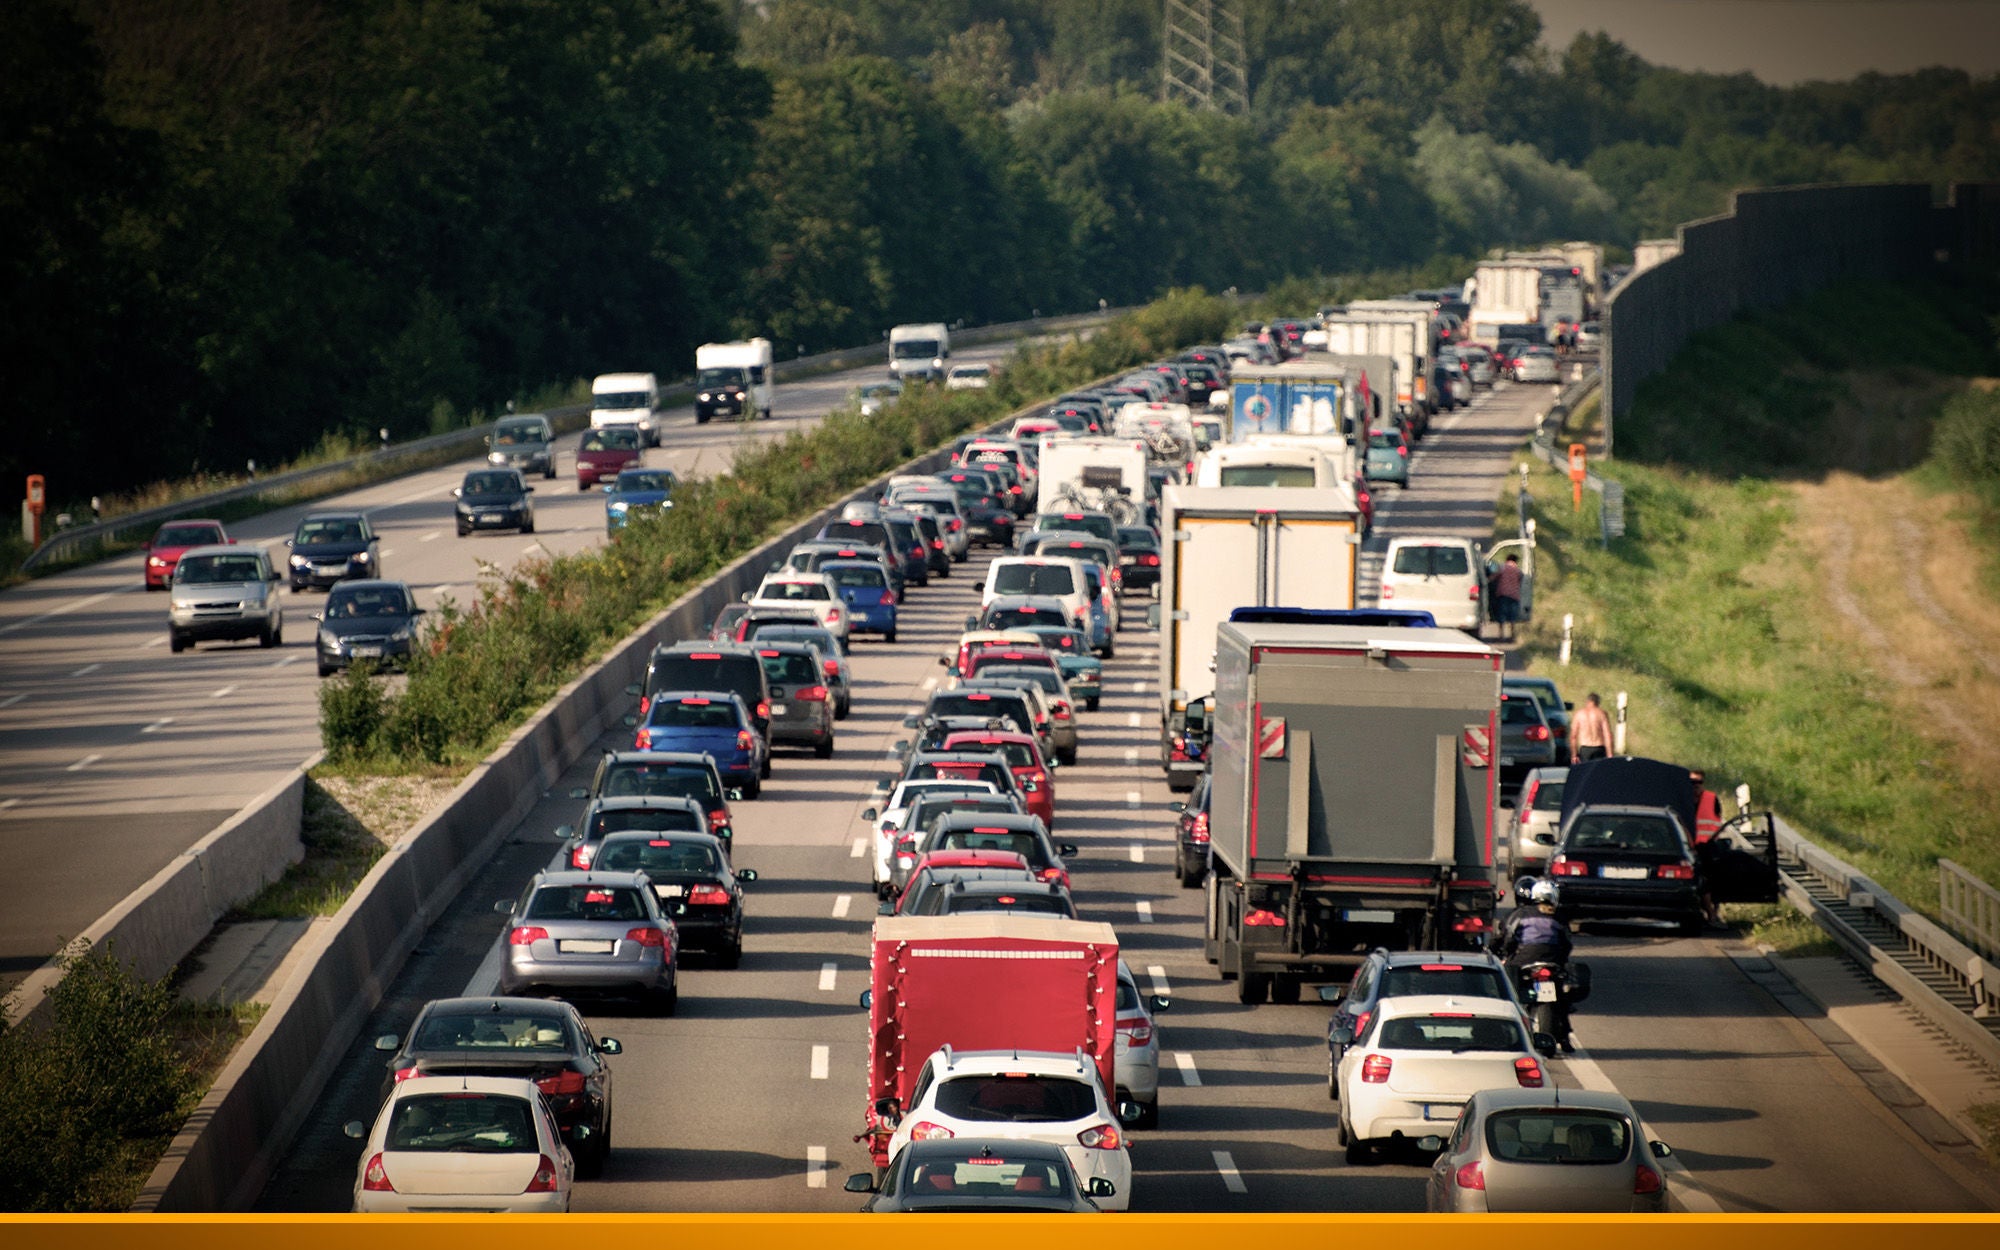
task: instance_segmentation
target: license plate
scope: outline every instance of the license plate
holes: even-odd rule
[[[1558,997],[1557,988],[1553,981],[1540,981],[1535,984],[1535,998],[1537,1002],[1556,1002]]]
[[[1342,911],[1342,918],[1347,921],[1357,923],[1391,923],[1394,919],[1394,912],[1387,910],[1350,909]]]
[[[1516,759],[1513,757],[1502,756],[1499,764],[1503,767],[1511,767],[1516,763]]]
[[[654,888],[657,897],[661,899],[673,899],[682,897],[685,892],[685,887],[681,885],[672,885],[656,884]]]
[[[1607,879],[1632,880],[1639,880],[1646,879],[1649,875],[1649,871],[1643,867],[1633,867],[1609,865],[1600,867],[1600,876]]]
[[[773,703],[770,708],[772,716],[785,715],[788,709],[788,705]]]
[[[501,514],[493,513],[479,514],[478,519],[479,523],[494,524],[499,523],[503,518]]]
[[[563,953],[579,953],[600,954],[611,953],[614,948],[614,942],[610,940],[588,940],[573,939],[558,941],[558,950]]]
[[[384,649],[380,646],[354,646],[351,652],[354,657],[361,658],[378,658],[382,656]]]
[[[1427,1121],[1454,1121],[1458,1119],[1461,1109],[1457,1104],[1422,1104],[1422,1118]]]

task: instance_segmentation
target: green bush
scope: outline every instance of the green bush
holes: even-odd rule
[[[1944,405],[1933,433],[1933,457],[1959,480],[1989,492],[2000,490],[2000,390],[1969,390],[1951,398]]]

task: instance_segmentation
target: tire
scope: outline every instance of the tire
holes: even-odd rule
[[[1086,709],[1093,712],[1099,709],[1100,701],[1100,697],[1090,697],[1086,702]]]
[[[772,771],[772,767],[769,755],[767,754],[760,766],[759,773],[759,779],[768,779],[771,775]]]
[[[1114,658],[1116,653],[1115,646],[1115,641],[1108,641],[1106,646],[1102,654],[1102,658],[1107,659]]]
[[[719,954],[718,959],[722,968],[732,970],[740,967],[742,956],[742,945],[740,935],[737,940],[722,950]]]
[[[334,667],[321,663],[317,665],[318,677],[324,679],[334,674],[337,670]]]
[[[835,717],[836,721],[847,719],[851,713],[851,703],[847,701],[843,701],[836,706]]]
[[[522,534],[526,535],[535,533],[535,525],[531,518],[527,523],[523,525],[520,531]]]
[[[1556,1003],[1537,1003],[1533,1009],[1531,1017],[1531,1025],[1533,1032],[1555,1037],[1560,1042],[1563,1036],[1558,1031],[1559,1010]]]
[[[1205,866],[1197,862],[1191,862],[1184,865],[1177,865],[1179,881],[1182,889],[1198,889],[1202,886],[1206,872]]]
[[[1073,748],[1065,752],[1059,752],[1058,755],[1059,762],[1065,767],[1070,767],[1075,765],[1078,757],[1076,749]]]
[[[678,974],[669,989],[662,994],[655,995],[654,1006],[656,1014],[670,1017],[675,1015],[677,1011],[678,995]]]
[[[1337,1074],[1337,1068],[1330,1058],[1329,1063],[1327,1081],[1327,1090],[1329,1101],[1337,1103],[1340,1101]],[[1344,1123],[1339,1123],[1336,1128],[1337,1144],[1344,1144]]]
[[[1378,1161],[1379,1155],[1377,1147],[1354,1136],[1351,1130],[1347,1130],[1343,1122],[1344,1152],[1345,1161],[1350,1165],[1363,1166],[1372,1166]]]
[[[170,650],[174,653],[179,653],[185,650],[189,644],[185,636],[178,631],[170,629],[169,634],[169,640]]]
[[[710,422],[712,414],[708,414],[696,413],[696,420],[698,425],[705,425]]]
[[[897,631],[894,629],[889,629],[884,636],[885,642],[889,644],[894,644],[897,640]]]
[[[829,759],[833,756],[835,743],[833,737],[830,733],[824,742],[815,744],[814,751],[815,756],[820,759]]]
[[[468,536],[470,530],[466,527],[462,525],[457,527],[457,536],[461,538]]]
[[[1677,931],[1681,937],[1697,937],[1702,935],[1706,928],[1706,919],[1705,915],[1698,913],[1680,920]]]
[[[595,1178],[601,1176],[609,1157],[611,1146],[609,1134],[610,1124],[608,1120],[588,1149],[577,1152],[577,1176],[584,1178]]]
[[[1351,1139],[1344,1115],[1337,1115],[1334,1133],[1335,1144],[1344,1147],[1349,1146]]]
[[[1255,1005],[1263,1003],[1271,989],[1272,975],[1268,973],[1260,973],[1244,971],[1239,977],[1237,983],[1237,995],[1239,1002],[1245,1005]]]
[[[543,474],[545,480],[554,480],[557,476],[557,472],[552,464]]]
[[[1291,976],[1275,976],[1271,982],[1270,991],[1271,1001],[1275,1004],[1290,1005],[1297,1004],[1301,999],[1302,983],[1298,978]]]
[[[1135,1124],[1136,1129],[1153,1129],[1158,1127],[1160,1112],[1157,1094],[1154,1099],[1149,1102],[1140,1103],[1141,1113]]]
[[[761,795],[761,778],[752,778],[742,786],[742,791],[746,800],[758,800]]]

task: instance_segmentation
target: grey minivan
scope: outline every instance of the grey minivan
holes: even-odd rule
[[[175,568],[171,585],[169,632],[170,649],[177,653],[200,641],[231,641],[256,637],[263,648],[279,645],[283,639],[283,609],[276,587],[281,579],[265,548],[230,544],[193,547],[183,554]]]
[[[496,467],[513,468],[524,474],[540,472],[546,480],[557,476],[554,430],[547,417],[540,413],[508,416],[501,419],[487,439],[489,448],[488,463]]]

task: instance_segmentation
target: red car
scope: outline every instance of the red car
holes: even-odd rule
[[[181,555],[188,549],[202,545],[233,544],[235,540],[227,536],[223,524],[218,520],[194,519],[165,522],[145,546],[144,585],[147,591],[167,589]]]
[[[1372,535],[1374,508],[1373,498],[1365,476],[1360,473],[1355,473],[1352,483],[1358,509],[1362,518],[1364,539]]]
[[[578,490],[590,490],[601,481],[615,481],[621,469],[640,466],[643,453],[642,437],[636,427],[610,427],[587,431],[583,436],[576,459]]]
[[[951,733],[937,749],[943,751],[972,751],[996,753],[1004,756],[1014,774],[1028,813],[1040,818],[1047,827],[1054,829],[1055,794],[1052,771],[1045,762],[1035,736],[1017,732],[996,730],[972,730]]]

